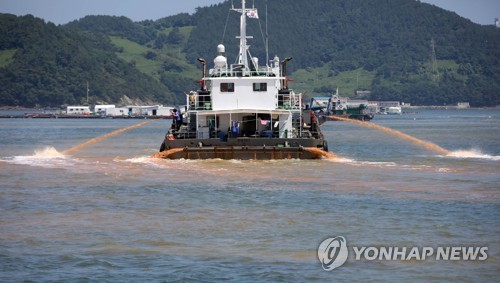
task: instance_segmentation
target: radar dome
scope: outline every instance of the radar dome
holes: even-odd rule
[[[219,44],[217,47],[217,52],[220,54],[225,53],[225,46],[223,44]]]
[[[221,68],[225,67],[227,65],[227,61],[226,57],[225,57],[221,55],[217,56],[214,60],[214,63],[215,67],[220,69]]]

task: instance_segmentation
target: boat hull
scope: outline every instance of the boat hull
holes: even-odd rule
[[[326,144],[322,139],[271,139],[249,138],[239,138],[226,141],[221,141],[217,139],[195,139],[165,140],[156,157],[167,159],[230,159],[253,160],[296,159],[321,159],[327,149]]]

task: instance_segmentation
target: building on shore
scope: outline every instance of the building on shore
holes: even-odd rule
[[[170,106],[156,105],[152,105],[154,106],[129,106],[123,107],[128,110],[127,113],[130,116],[168,116],[172,115],[172,110],[175,108]]]
[[[68,115],[94,115],[115,117],[118,116],[171,116],[174,108],[176,107],[171,106],[156,105],[148,106],[142,106],[130,105],[121,107],[117,107],[114,105],[95,105],[92,112],[89,106],[67,106],[66,113]]]
[[[401,105],[402,104],[398,101],[379,101],[379,107],[381,108],[396,107],[400,107]]]
[[[356,96],[359,97],[369,97],[371,95],[371,91],[369,90],[356,90],[355,93]]]
[[[398,114],[398,115],[402,113],[402,109],[401,104],[399,101],[379,101],[378,104],[378,114]]]
[[[108,112],[112,112],[113,109],[115,109],[115,105],[95,105],[94,109],[94,113],[98,115],[100,115],[107,116],[111,114]]]
[[[71,115],[89,115],[91,112],[89,107],[87,106],[67,106],[66,110],[66,114]]]

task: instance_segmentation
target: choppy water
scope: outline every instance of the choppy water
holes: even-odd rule
[[[0,281],[189,281],[287,282],[318,281],[496,281],[500,271],[500,110],[469,110],[465,111],[423,111],[417,114],[397,116],[377,116],[373,122],[437,144],[452,152],[452,156],[441,156],[385,133],[342,122],[329,122],[322,127],[331,150],[344,160],[233,161],[213,160],[200,161],[152,159],[148,157],[157,150],[170,122],[166,120],[154,122],[88,146],[65,156],[59,153],[80,143],[109,132],[141,122],[137,120],[0,119]],[[323,270],[316,256],[319,243],[326,238],[339,235],[346,237],[348,244],[360,246],[485,246],[489,248],[487,261],[355,261],[350,258],[344,266],[329,272]]]

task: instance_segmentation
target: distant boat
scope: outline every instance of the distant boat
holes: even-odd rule
[[[346,97],[342,97],[338,95],[339,92],[337,88],[337,92],[329,97],[311,97],[310,108],[314,112],[319,116],[325,118],[319,121],[334,120],[326,117],[335,116],[365,121],[369,121],[374,118],[376,111],[373,107],[370,106],[368,101],[364,100],[353,100]]]
[[[320,158],[327,150],[327,144],[321,132],[319,123],[313,111],[303,108],[303,97],[301,93],[296,93],[288,87],[288,80],[286,76],[286,64],[293,58],[289,57],[281,61],[277,56],[271,61],[260,67],[256,57],[250,59],[247,41],[246,26],[247,17],[258,18],[257,9],[245,7],[245,0],[241,0],[242,9],[230,9],[240,13],[239,53],[236,63],[228,65],[225,55],[225,46],[221,44],[217,46],[218,55],[214,58],[214,67],[206,73],[206,61],[202,58],[197,59],[203,65],[203,76],[201,80],[201,88],[186,95],[187,105],[183,115],[178,111],[174,112],[174,119],[172,125],[163,142],[157,157],[173,159],[205,159],[210,158],[233,159],[287,159],[291,158],[308,159]]]
[[[401,107],[397,107],[393,106],[395,107],[388,107],[387,110],[387,114],[392,115],[400,115],[402,114],[402,110]]]

